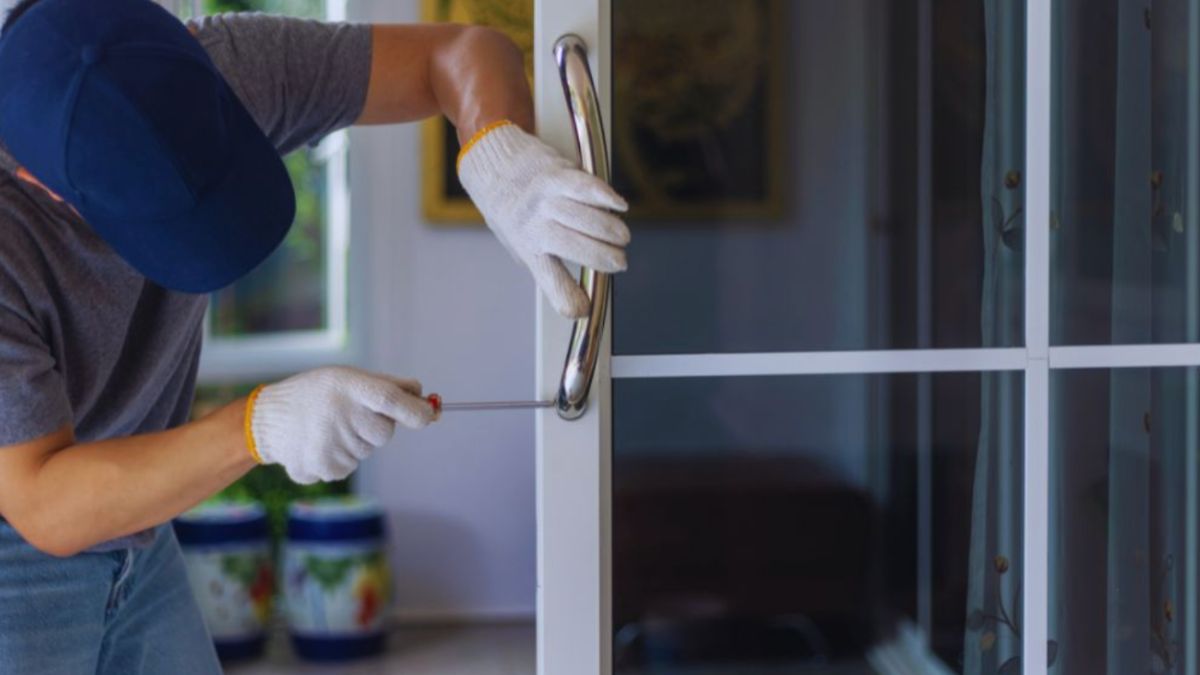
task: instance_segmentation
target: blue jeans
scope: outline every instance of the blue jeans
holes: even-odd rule
[[[0,520],[0,673],[25,673],[43,675],[218,675],[222,672],[214,648],[188,584],[179,546],[169,525],[158,528],[152,544],[148,548],[84,553],[68,558],[55,558],[33,548],[8,524]]]

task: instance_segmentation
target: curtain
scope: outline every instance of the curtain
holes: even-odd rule
[[[1023,460],[1021,426],[1023,391],[1020,375],[1008,373],[981,374],[981,420],[974,478],[963,672],[974,675],[1015,675],[1021,672],[1020,610],[1022,545],[1021,485]],[[986,101],[980,189],[983,208],[984,273],[981,321],[983,347],[1000,347],[1023,343],[1024,321],[1024,179],[1024,4],[1007,0],[984,0],[986,47]]]
[[[1059,0],[1055,7],[1055,128],[1052,251],[1052,341],[1061,344],[1142,344],[1196,341],[1196,227],[1198,214],[1188,212],[1188,154],[1197,151],[1189,130],[1189,45],[1198,38],[1187,31],[1196,10],[1196,0]],[[1188,455],[1195,452],[1196,374],[1182,369],[1120,369],[1052,374],[1050,631],[1060,645],[1052,674],[1196,673],[1195,654],[1184,637],[1193,632],[1194,573],[1189,584],[1187,547],[1197,534],[1186,528]]]

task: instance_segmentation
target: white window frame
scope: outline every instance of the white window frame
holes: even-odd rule
[[[1028,0],[1026,14],[1025,194],[1027,218],[1026,256],[1025,347],[1001,349],[977,349],[612,356],[607,338],[603,343],[591,408],[579,422],[563,422],[550,410],[537,417],[538,561],[538,672],[544,675],[611,675],[611,379],[652,378],[1011,371],[1024,373],[1024,446],[1023,509],[1024,577],[1022,611],[1024,675],[1046,675],[1048,628],[1050,375],[1061,370],[1200,366],[1200,344],[1050,346],[1050,280],[1052,11],[1050,0]],[[536,10],[536,98],[541,137],[573,157],[575,151],[551,50],[557,36],[578,33],[587,42],[605,119],[610,119],[610,0],[575,0],[569,3],[540,0]],[[556,393],[569,327],[544,301],[538,301],[538,390],[548,398]],[[1187,513],[1189,598],[1197,595],[1197,551],[1200,546],[1200,497],[1196,485],[1200,458],[1189,452]],[[1200,38],[1193,38],[1187,143],[1200,144]],[[1200,307],[1200,277],[1192,264],[1187,291],[1190,307]],[[1200,193],[1194,189],[1188,195],[1188,212],[1193,220],[1200,218]],[[1193,223],[1189,243],[1193,251],[1200,247],[1199,223]],[[1200,342],[1197,317],[1191,317],[1188,336]],[[1200,172],[1200,161],[1194,152],[1189,159],[1190,176]],[[1186,672],[1195,672],[1195,647],[1189,648]],[[1189,390],[1200,388],[1200,377],[1188,377]],[[1189,441],[1200,441],[1200,429],[1189,428]],[[1200,18],[1192,16],[1194,33],[1200,36]],[[1189,625],[1194,625],[1196,609],[1189,604]]]
[[[351,237],[351,197],[349,181],[349,133],[343,130],[327,136],[313,150],[324,162],[326,186],[324,254],[326,258],[327,281],[326,288],[327,325],[324,329],[240,337],[217,337],[212,334],[209,316],[204,321],[204,340],[199,375],[201,382],[224,382],[278,377],[333,363],[357,363],[362,357],[361,341],[356,338],[349,311],[351,279],[350,251]],[[347,0],[325,0],[326,20],[346,21]],[[175,11],[189,10],[194,17],[200,12],[201,0],[173,0]]]

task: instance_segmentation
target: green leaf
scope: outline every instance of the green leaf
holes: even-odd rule
[[[338,558],[320,558],[313,556],[305,556],[304,561],[304,566],[306,570],[318,583],[324,591],[329,592],[334,590],[344,583],[349,573],[359,562],[357,556]]]
[[[245,588],[249,588],[254,582],[263,562],[256,556],[245,556],[227,555],[221,557],[221,565],[222,571],[225,575],[238,581]]]

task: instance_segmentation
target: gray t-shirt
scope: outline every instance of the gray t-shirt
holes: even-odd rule
[[[207,297],[168,291],[152,283],[130,267],[69,209],[11,174],[16,164],[0,147],[0,447],[44,437],[70,423],[80,441],[93,441],[164,430],[186,422],[193,398]],[[330,24],[257,14],[231,14],[203,19],[193,25],[196,35],[243,103],[282,155],[357,121],[363,110],[370,76],[371,32],[367,25]]]

